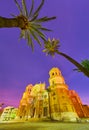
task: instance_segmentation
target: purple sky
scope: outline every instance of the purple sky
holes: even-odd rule
[[[13,28],[9,29],[3,28],[5,29],[0,29],[0,102],[4,102],[7,105],[13,105],[18,106],[20,100],[23,92],[24,92],[26,86],[30,83],[34,85],[34,84],[46,81],[47,86],[49,85],[48,80],[49,76],[48,71],[53,67],[59,67],[65,79],[66,83],[69,87],[69,89],[72,89],[76,91],[79,95],[84,104],[89,104],[89,78],[88,78],[82,73],[75,72],[72,70],[76,67],[64,58],[58,55],[57,55],[53,58],[50,56],[46,56],[42,51],[43,47],[42,49],[37,43],[33,43],[35,44],[35,49],[33,54],[31,48],[28,47],[25,40],[21,40],[21,41],[18,40],[20,31],[18,28]],[[55,38],[60,39],[61,45],[60,50],[65,53],[69,55],[75,59],[79,62],[84,59],[89,59],[89,0],[45,0],[45,4],[40,13],[40,16],[57,16],[57,19],[48,23],[45,24],[46,27],[51,29],[54,31],[47,33],[46,32],[47,37]],[[0,16],[9,17],[11,17],[10,13],[18,15],[18,10],[13,0],[0,0]]]

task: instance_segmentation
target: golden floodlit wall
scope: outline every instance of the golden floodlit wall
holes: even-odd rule
[[[26,88],[25,92],[24,92],[21,100],[19,105],[18,112],[17,116],[18,116],[21,118],[50,118],[56,120],[78,120],[79,117],[89,117],[89,107],[85,105],[83,105],[80,98],[77,93],[73,90],[69,90],[68,87],[68,86],[65,82],[64,77],[63,77],[59,68],[53,67],[49,72],[49,87],[46,87],[46,84],[44,83],[35,84],[34,86],[31,84],[29,84]]]

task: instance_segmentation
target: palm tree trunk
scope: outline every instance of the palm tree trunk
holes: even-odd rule
[[[26,18],[23,16],[18,16],[14,18],[9,18],[1,17],[0,15],[0,28],[8,28],[17,27],[23,29],[24,29],[26,22]]]
[[[64,53],[57,51],[56,52],[56,53],[64,57],[68,60],[73,64],[82,72],[88,77],[89,77],[89,71],[80,64],[75,60],[69,56]]]
[[[0,17],[0,28],[6,27],[10,28],[11,27],[18,27],[18,22],[16,18],[8,18]]]

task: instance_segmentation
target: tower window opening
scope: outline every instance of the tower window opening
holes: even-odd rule
[[[52,77],[54,74],[55,73],[52,73]]]
[[[57,76],[57,71],[56,74]]]

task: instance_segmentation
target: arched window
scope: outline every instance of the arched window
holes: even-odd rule
[[[52,73],[52,77],[54,74],[55,73]]]

